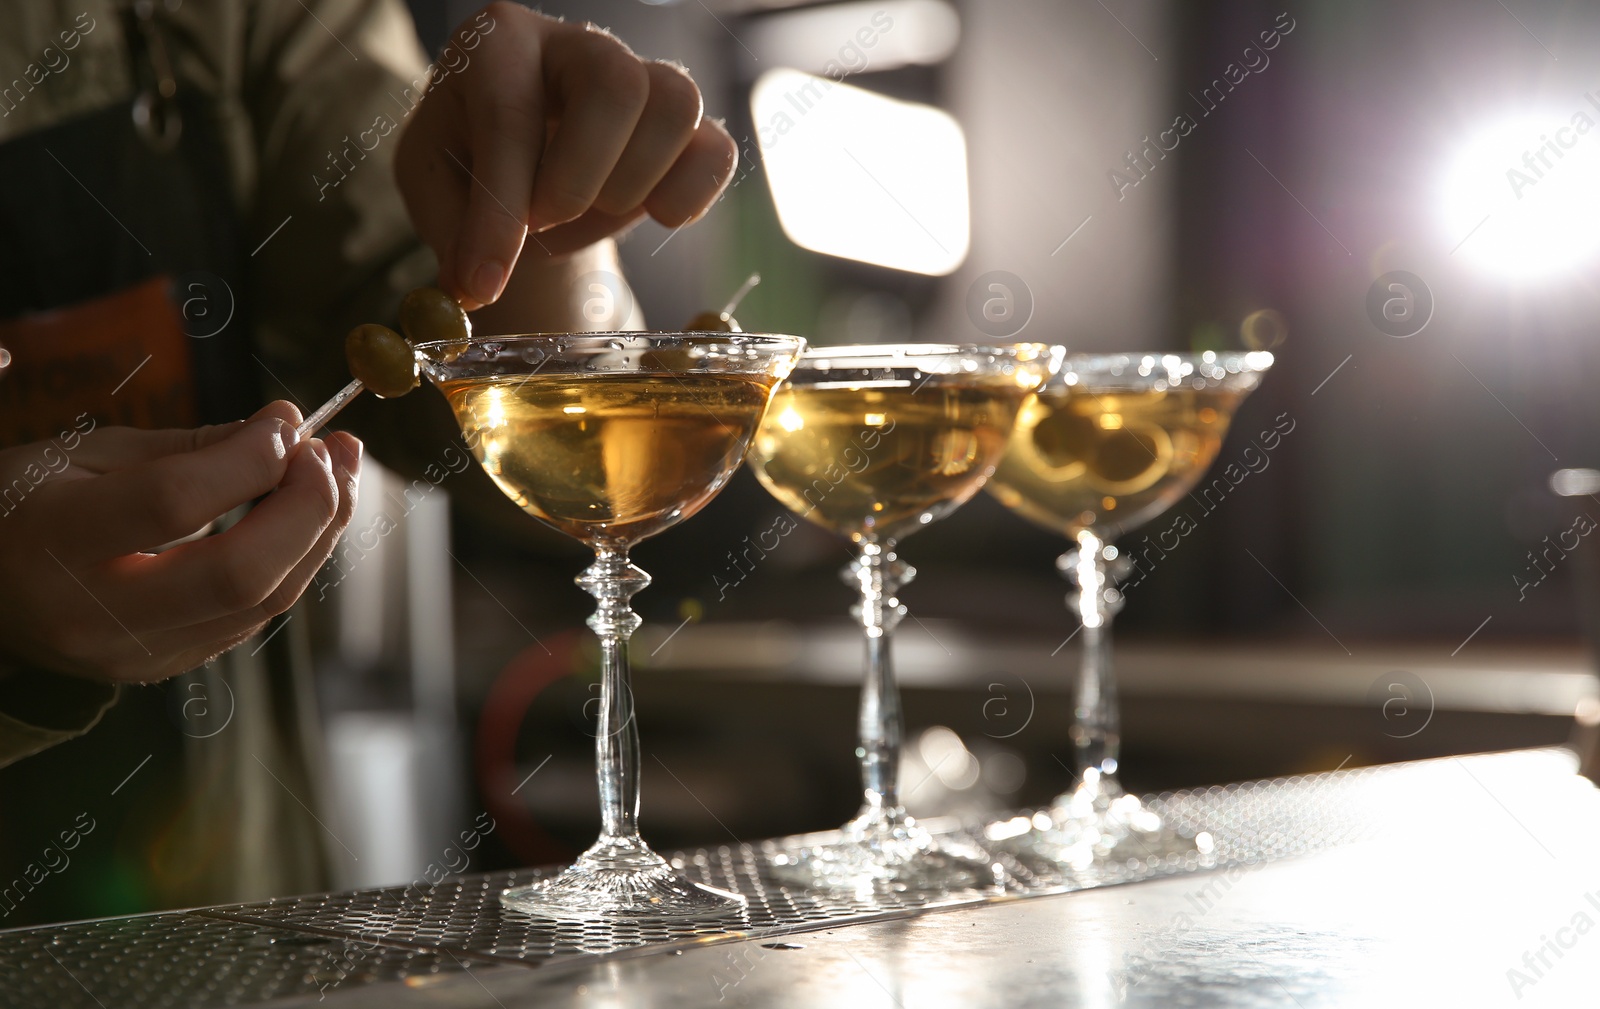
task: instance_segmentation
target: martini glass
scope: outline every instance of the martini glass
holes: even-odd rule
[[[854,542],[859,554],[841,575],[861,596],[851,613],[860,620],[866,643],[865,676],[859,711],[860,744],[857,750],[865,803],[837,840],[779,854],[774,869],[786,881],[837,889],[857,889],[883,883],[897,890],[962,888],[992,877],[984,851],[934,836],[904,812],[898,787],[903,716],[891,664],[891,633],[906,611],[895,594],[916,572],[895,556],[898,540],[948,514],[977,493],[1001,457],[1022,403],[1059,365],[1063,351],[1043,345],[1027,344],[1005,347],[938,345],[847,346],[809,349],[776,395],[756,438],[751,457],[757,477],[788,509]]]
[[[1269,352],[1142,355],[1070,356],[1056,377],[1022,407],[1013,439],[988,488],[995,497],[1026,518],[1076,542],[1056,565],[1075,588],[1066,601],[1080,621],[1081,656],[1073,726],[1076,784],[1034,820],[1034,830],[1017,838],[1017,845],[1059,863],[1082,869],[1098,859],[1155,858],[1195,850],[1192,839],[1180,836],[1118,783],[1119,724],[1109,625],[1124,599],[1116,585],[1130,567],[1110,540],[1155,518],[1191,491],[1216,457],[1236,407],[1257,385],[1274,360]],[[994,825],[989,836],[1006,835],[1005,825]]]
[[[588,622],[601,641],[602,677],[596,750],[602,823],[601,836],[573,865],[551,879],[503,892],[501,900],[509,908],[559,920],[697,918],[742,911],[744,898],[683,879],[646,845],[638,832],[639,750],[629,679],[627,640],[641,623],[628,601],[651,580],[627,558],[631,546],[691,516],[712,499],[739,466],[776,386],[792,367],[804,342],[797,337],[714,333],[613,333],[495,337],[418,346],[422,368],[445,395],[475,456],[502,491],[530,514],[594,549],[595,561],[575,581],[599,602]]]

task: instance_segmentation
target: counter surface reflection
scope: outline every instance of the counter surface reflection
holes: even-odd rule
[[[552,934],[552,924],[503,913],[494,899],[505,873],[454,880],[430,900],[397,905],[399,890],[362,892],[0,933],[0,987],[8,1006],[158,1006],[248,1004],[358,1006],[705,1006],[709,1005],[862,1006],[1557,1006],[1591,1004],[1600,982],[1600,864],[1600,796],[1565,751],[1541,750],[1416,762],[1153,798],[1163,814],[1212,827],[1219,864],[1211,868],[1130,864],[1108,875],[1058,881],[1055,894],[1036,879],[1032,896],[952,892],[942,908],[888,905],[805,909],[754,902],[744,931],[676,935],[614,934]],[[749,874],[772,844],[688,852],[679,863],[691,877],[766,885]],[[809,919],[803,925],[779,925],[786,915]]]

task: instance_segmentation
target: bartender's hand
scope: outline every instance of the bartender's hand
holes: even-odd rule
[[[6,500],[0,516],[0,659],[107,682],[151,682],[182,673],[249,638],[299,597],[332,550],[353,512],[362,444],[344,432],[296,444],[294,431],[301,413],[288,403],[278,401],[244,422],[203,428],[147,431],[111,426],[90,431],[67,456],[71,465],[33,487],[23,473],[38,474],[62,453],[45,442],[0,451],[0,488],[30,487],[20,502]],[[194,534],[237,506],[266,496],[229,530],[153,553],[145,552]]]
[[[627,229],[647,214],[668,227],[677,227],[705,213],[729,181],[737,164],[737,146],[720,124],[703,118],[700,91],[685,70],[670,63],[641,59],[619,40],[594,25],[561,22],[509,2],[495,2],[462,26],[478,31],[479,45],[462,53],[470,61],[431,88],[411,116],[397,151],[395,175],[416,229],[439,257],[441,286],[471,311],[498,298],[519,257],[560,257]],[[527,230],[536,234],[523,249]]]

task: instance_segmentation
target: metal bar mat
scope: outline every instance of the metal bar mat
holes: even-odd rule
[[[1395,834],[1413,840],[1450,822],[1444,814],[1487,778],[1566,775],[1579,786],[1570,752],[1541,750],[1399,764],[1164,794],[1147,800],[1167,821],[1187,834],[1208,833],[1210,852],[1138,859],[1075,874],[1003,854],[995,857],[1005,871],[1005,887],[909,894],[882,887],[869,892],[829,893],[794,888],[773,879],[769,857],[794,839],[722,846],[678,853],[669,859],[690,878],[746,896],[746,912],[715,922],[551,922],[504,910],[497,900],[502,889],[553,873],[554,869],[498,872],[447,879],[435,886],[344,892],[206,909],[0,932],[0,1001],[17,1006],[108,1007],[229,1006],[325,992],[328,988],[393,980],[420,986],[439,973],[507,963],[549,969],[605,957],[648,954],[709,942],[770,937],[961,906],[1133,882],[1150,877],[1286,858]]]

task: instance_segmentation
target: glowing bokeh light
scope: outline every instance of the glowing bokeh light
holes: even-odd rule
[[[1594,259],[1600,245],[1600,110],[1586,106],[1569,111],[1519,115],[1496,122],[1473,135],[1451,158],[1442,189],[1441,214],[1445,235],[1456,245],[1455,257],[1506,277],[1525,280],[1560,276]]]
[[[766,72],[753,88],[752,105],[763,162],[782,229],[796,244],[816,252],[922,274],[941,276],[956,270],[965,259],[970,243],[970,216],[965,138],[961,127],[948,113],[927,105],[896,100],[857,87],[787,69]]]

